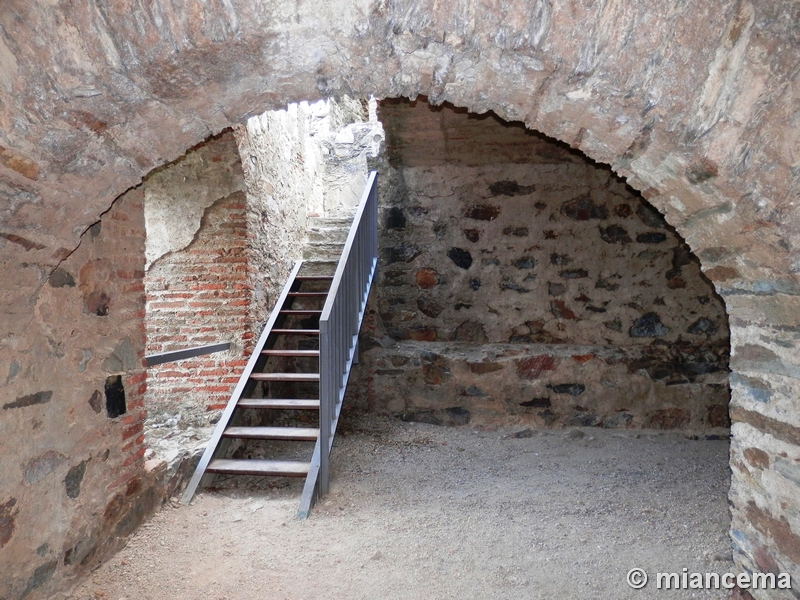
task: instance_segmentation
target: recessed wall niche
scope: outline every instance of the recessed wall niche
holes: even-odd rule
[[[382,101],[379,112],[387,134],[387,153],[382,165],[381,259],[368,329],[362,332],[362,365],[349,392],[354,402],[365,401],[375,409],[433,423],[510,422],[549,426],[600,426],[609,428],[708,429],[728,427],[728,373],[729,335],[724,304],[700,269],[699,262],[679,235],[645,199],[611,171],[561,143],[489,114],[475,115],[450,106],[432,107],[422,99],[412,102],[403,99]]]

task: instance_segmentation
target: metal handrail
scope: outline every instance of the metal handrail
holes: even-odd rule
[[[231,346],[230,342],[219,343],[180,350],[166,352],[145,356],[146,366],[150,367],[171,362],[187,359],[223,351],[229,350]]]
[[[332,282],[319,322],[320,338],[320,403],[319,472],[318,489],[320,495],[327,494],[329,485],[329,456],[351,367],[356,357],[358,334],[366,307],[367,300],[377,265],[377,172],[371,172],[364,193],[358,207]]]

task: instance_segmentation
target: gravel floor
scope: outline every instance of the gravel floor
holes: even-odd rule
[[[225,489],[201,492],[189,507],[167,507],[146,523],[123,550],[65,597],[92,600],[238,600],[347,598],[352,599],[418,599],[727,598],[726,591],[655,590],[655,572],[732,572],[728,534],[728,441],[691,440],[677,433],[612,431],[595,429],[532,431],[509,428],[489,430],[438,427],[373,416],[351,416],[344,424],[334,450],[332,491],[305,522],[294,518],[302,482],[228,480]],[[634,567],[646,569],[652,580],[644,590],[632,590],[626,583],[626,574]]]

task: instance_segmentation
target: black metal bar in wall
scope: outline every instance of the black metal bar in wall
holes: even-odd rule
[[[151,355],[145,357],[146,363],[148,367],[166,363],[218,352],[230,349],[231,344],[229,342],[201,346],[187,349]]]

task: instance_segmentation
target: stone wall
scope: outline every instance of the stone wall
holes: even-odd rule
[[[363,353],[361,372],[369,371],[371,407],[416,418],[436,419],[449,410],[481,422],[502,420],[534,424],[707,429],[728,427],[728,330],[723,303],[699,269],[699,262],[660,214],[605,167],[591,163],[561,145],[491,116],[480,117],[420,102],[383,102],[380,110],[389,141],[389,163],[382,198],[381,264],[374,300],[373,348]]]
[[[323,212],[324,197],[321,179],[324,168],[324,160],[319,146],[312,138],[317,113],[305,103],[289,105],[286,110],[271,111],[249,119],[246,125],[236,128],[236,136],[247,188],[247,226],[252,242],[248,262],[248,281],[253,291],[250,313],[251,322],[259,324],[259,332],[281,290],[295,260],[300,259],[308,214]]]
[[[251,320],[255,323],[263,323],[284,284],[294,260],[301,258],[308,217],[328,215],[342,210],[346,211],[357,204],[366,181],[367,153],[381,141],[366,143],[360,138],[365,134],[372,134],[374,126],[362,123],[367,117],[363,102],[344,97],[338,100],[331,99],[310,104],[306,102],[290,105],[284,110],[270,111],[248,120],[246,125],[235,130],[247,187],[248,203],[248,227],[252,241],[249,262],[249,282],[252,287]]]
[[[120,197],[81,237],[79,246],[43,277],[43,285],[32,299],[32,319],[24,337],[17,339],[5,379],[3,399],[0,403],[0,437],[5,451],[0,454],[0,558],[3,575],[0,579],[0,598],[51,597],[52,592],[63,587],[63,579],[90,570],[117,548],[162,499],[153,484],[159,477],[144,461],[144,399],[146,386],[144,366],[144,246],[143,191],[136,188]]]
[[[146,256],[148,269],[161,258],[184,249],[192,243],[201,227],[205,212],[218,200],[245,188],[241,162],[232,130],[227,130],[194,147],[177,160],[154,171],[147,176],[143,187],[145,194]]]

